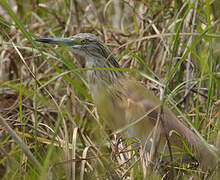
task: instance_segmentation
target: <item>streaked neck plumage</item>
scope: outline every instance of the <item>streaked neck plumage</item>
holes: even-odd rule
[[[120,78],[124,76],[124,73],[120,71],[109,70],[107,69],[105,70],[89,70],[87,71],[87,75],[90,86],[97,85],[108,86],[118,82],[120,79]],[[104,56],[102,60],[100,60],[100,57],[88,56],[87,58],[86,56],[86,67],[89,68],[120,68],[119,64],[117,62],[113,56],[110,57],[106,59],[105,60]]]

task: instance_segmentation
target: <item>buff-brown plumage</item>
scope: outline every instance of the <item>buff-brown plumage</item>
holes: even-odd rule
[[[106,124],[113,130],[119,129],[133,123],[139,119],[139,122],[131,126],[124,132],[126,135],[140,139],[144,143],[151,136],[152,138],[152,131],[156,124],[160,106],[160,101],[150,92],[137,81],[129,77],[124,73],[120,71],[106,70],[88,70],[87,73],[89,83],[93,99],[101,117],[105,120]],[[178,119],[167,107],[164,107],[161,116],[161,123],[159,123],[157,130],[160,141],[158,141],[159,145],[159,150],[163,148],[166,142],[168,136],[172,146],[178,146],[176,147],[184,148],[183,144],[179,136],[183,138],[188,145],[196,159],[200,162],[202,168],[205,170],[212,168],[216,165],[218,158],[213,150],[183,122]],[[37,41],[54,44],[64,44],[75,54],[77,54],[85,58],[87,68],[118,68],[120,67],[116,60],[109,50],[94,34],[81,33],[69,38],[54,39],[46,38],[36,39]],[[174,133],[169,137],[170,131],[174,131],[178,133]]]

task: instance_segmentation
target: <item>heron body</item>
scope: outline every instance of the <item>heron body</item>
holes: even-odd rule
[[[87,73],[88,81],[90,86],[92,97],[97,108],[101,118],[103,118],[105,122],[113,131],[127,126],[130,124],[135,123],[133,125],[129,126],[125,132],[128,136],[138,138],[144,143],[152,137],[152,133],[157,123],[160,105],[160,101],[149,91],[137,81],[121,71],[107,70],[88,70]],[[217,163],[217,159],[215,154],[185,123],[181,121],[165,106],[161,115],[161,124],[160,122],[157,129],[158,133],[158,146],[160,150],[166,143],[168,137],[170,144],[177,147],[184,148],[183,142],[181,140],[182,137],[188,145],[196,159],[200,162],[201,166],[204,170],[214,167]],[[86,33],[81,33],[69,38],[40,38],[35,40],[37,41],[45,43],[66,45],[70,51],[85,58],[87,68],[118,68],[120,67],[115,58],[108,49],[95,35]],[[173,131],[178,133],[172,133],[171,137],[169,133]]]

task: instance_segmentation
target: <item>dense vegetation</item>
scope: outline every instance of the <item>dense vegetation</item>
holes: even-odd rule
[[[14,141],[6,128],[0,122],[0,178],[7,179],[127,179],[162,179],[170,172],[175,173],[175,179],[188,178],[194,175],[204,176],[198,164],[189,162],[176,164],[151,165],[147,164],[147,154],[143,153],[143,145],[129,146],[129,142],[126,137],[120,137],[120,134],[115,135],[103,125],[102,119],[98,115],[91,97],[85,74],[85,63],[82,58],[74,56],[65,48],[39,44],[32,40],[37,37],[67,37],[82,32],[94,33],[102,39],[112,50],[123,70],[136,77],[145,86],[159,96],[164,93],[164,99],[168,101],[170,106],[182,120],[189,121],[208,143],[216,145],[220,149],[220,144],[217,140],[220,119],[220,32],[220,0],[140,0],[136,1],[128,0],[93,0],[81,1],[77,0],[19,1],[10,1],[0,0],[0,118],[8,123],[13,130],[22,140],[21,145]],[[218,169],[203,178],[212,179],[217,178]],[[31,151],[32,155],[23,154],[26,148]]]

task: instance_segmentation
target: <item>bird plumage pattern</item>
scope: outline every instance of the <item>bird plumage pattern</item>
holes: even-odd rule
[[[153,137],[153,130],[157,122],[161,104],[158,98],[157,98],[139,82],[136,79],[129,76],[124,72],[110,69],[102,70],[91,70],[93,69],[87,71],[87,75],[93,100],[97,108],[101,118],[103,118],[105,122],[113,131],[124,127],[129,126],[124,134],[141,140],[143,143]],[[175,146],[181,148],[185,148],[181,139],[184,139],[191,150],[193,155],[200,163],[202,169],[205,170],[215,167],[218,158],[210,146],[206,143],[189,128],[187,124],[183,122],[165,105],[162,112],[159,120],[161,121],[158,126],[156,133],[158,137],[158,151],[162,150],[166,143],[168,138],[171,146]],[[85,58],[87,68],[120,68],[120,67],[115,58],[111,53],[107,46],[98,39],[95,35],[87,33],[81,33],[69,38],[42,38],[36,39],[36,41],[53,44],[62,44],[67,46],[70,51]],[[140,122],[133,123],[138,120]],[[128,125],[134,123],[132,126]],[[173,131],[172,135],[169,134]]]

